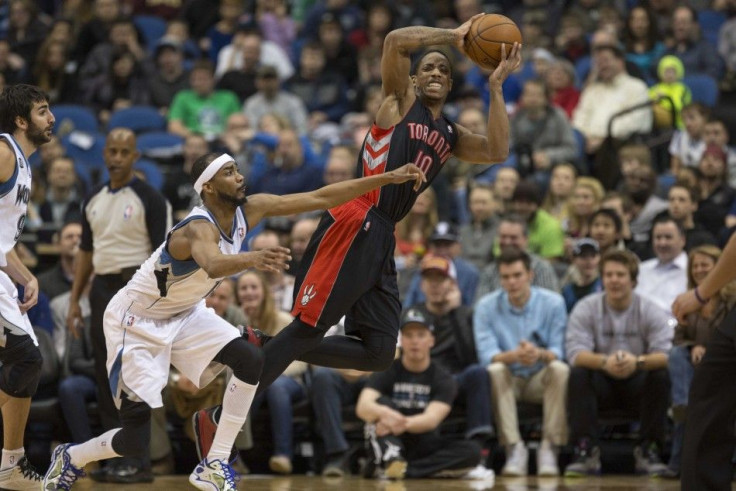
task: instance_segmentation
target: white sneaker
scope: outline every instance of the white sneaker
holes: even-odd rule
[[[548,440],[543,440],[540,445],[537,451],[537,476],[559,476],[559,468],[557,462],[557,454],[552,444]]]
[[[506,448],[506,462],[502,470],[502,475],[507,476],[526,476],[528,472],[528,450],[523,441],[520,441]]]
[[[495,474],[493,470],[486,468],[484,465],[480,464],[463,476],[463,479],[476,480],[492,480],[495,478]]]
[[[211,460],[204,459],[196,467],[189,477],[189,481],[192,485],[201,490],[218,491],[237,491],[236,475],[229,463],[224,459],[215,459]]]
[[[0,489],[15,490],[39,489],[42,482],[42,477],[34,468],[24,455],[15,466],[0,471]]]

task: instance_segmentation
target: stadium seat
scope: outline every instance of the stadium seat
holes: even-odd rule
[[[690,88],[692,95],[692,101],[701,103],[709,107],[713,107],[717,104],[719,90],[717,81],[708,75],[700,74],[693,74],[684,76],[683,82]]]
[[[106,136],[97,132],[91,133],[75,131],[62,138],[61,142],[66,151],[67,155],[73,159],[78,164],[83,165],[91,169],[96,169],[104,167],[103,150],[105,143]]]
[[[575,70],[575,83],[577,88],[580,89],[588,76],[591,69],[592,64],[592,60],[590,56],[584,56],[577,60],[574,66]]]
[[[163,37],[166,31],[166,23],[161,17],[145,15],[137,15],[133,17],[133,22],[142,35],[149,53],[153,53],[157,44],[161,37]]]
[[[166,120],[155,107],[149,106],[134,106],[117,110],[111,114],[108,124],[108,129],[112,129],[118,127],[123,127],[128,128],[137,133],[147,131],[164,131],[166,128]]]
[[[159,191],[163,188],[164,180],[164,176],[157,163],[147,159],[140,159],[135,163],[134,168],[143,172],[146,182]]]
[[[181,136],[165,132],[151,132],[139,135],[137,139],[137,144],[138,148],[145,157],[151,159],[168,159],[181,154],[184,140]]]
[[[51,108],[56,120],[54,127],[54,134],[66,135],[74,131],[82,131],[90,133],[95,133],[98,129],[98,121],[93,111],[86,107],[81,105],[56,105]]]
[[[703,38],[714,46],[718,47],[718,38],[721,27],[727,19],[726,15],[722,12],[713,10],[702,10],[698,12],[698,21]]]

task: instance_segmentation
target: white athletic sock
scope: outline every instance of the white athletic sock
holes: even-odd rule
[[[105,433],[97,437],[80,444],[71,446],[68,451],[70,455],[72,464],[78,468],[82,468],[90,462],[103,460],[122,456],[113,450],[112,445],[112,440],[115,434],[120,431],[120,428],[116,428]]]
[[[20,449],[10,450],[2,449],[2,459],[0,465],[0,470],[4,470],[16,466],[25,454],[24,446],[19,448]]]
[[[210,460],[215,459],[228,459],[235,440],[245,421],[255,395],[258,384],[251,385],[233,376],[229,382],[224,395],[221,414],[213,443],[206,458]]]

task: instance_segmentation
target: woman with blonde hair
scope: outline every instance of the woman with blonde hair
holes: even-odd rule
[[[399,270],[413,267],[426,251],[427,241],[439,220],[438,216],[436,192],[430,186],[418,196],[410,211],[402,220],[397,223],[395,228],[396,242],[396,251],[395,255],[397,266]]]
[[[307,367],[305,362],[295,361],[286,370],[270,387],[256,397],[251,408],[251,415],[256,414],[264,400],[267,400],[274,446],[274,453],[269,460],[269,469],[279,474],[288,474],[292,473],[293,441],[293,412],[292,405],[307,397],[301,378]],[[266,279],[261,271],[250,270],[240,275],[237,280],[237,299],[247,318],[249,326],[260,330],[270,336],[274,336],[291,322],[292,318],[289,314],[277,309]]]
[[[671,457],[668,465],[669,471],[668,477],[678,477],[680,470],[680,458],[682,452],[689,392],[694,373],[706,352],[705,346],[713,331],[723,320],[736,303],[736,282],[731,282],[710,298],[700,310],[686,316],[686,322],[676,325],[673,346],[668,359],[668,366],[671,382],[672,413],[675,424],[672,441]],[[691,250],[688,256],[687,274],[688,278],[688,290],[698,286],[715,266],[722,253],[721,249],[712,245],[702,245]]]
[[[605,191],[600,181],[594,178],[582,176],[576,179],[571,198],[570,198],[567,212],[568,216],[565,228],[568,237],[575,238],[581,238],[589,235],[589,220],[593,213],[598,210],[605,195]]]
[[[549,188],[542,203],[542,209],[546,211],[552,216],[564,224],[568,218],[569,206],[569,201],[573,193],[576,181],[578,171],[573,164],[566,162],[561,162],[553,167],[550,176],[550,183]]]

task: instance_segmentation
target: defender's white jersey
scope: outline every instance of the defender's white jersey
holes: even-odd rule
[[[142,265],[123,290],[133,302],[129,311],[153,319],[167,319],[186,312],[200,302],[215,288],[222,278],[210,278],[193,259],[183,261],[174,259],[168,252],[168,242],[173,232],[191,221],[205,219],[220,228],[205,206],[195,206],[190,213],[169,232],[166,240]],[[247,222],[239,206],[235,215],[230,234],[231,238],[220,229],[219,247],[223,254],[238,254],[247,232]]]
[[[25,223],[27,207],[30,197],[32,177],[30,167],[23,152],[11,134],[3,133],[0,137],[6,141],[14,151],[15,157],[15,169],[12,176],[7,182],[0,184],[0,249],[2,253],[2,261],[4,262],[6,254],[14,248],[22,232]]]

